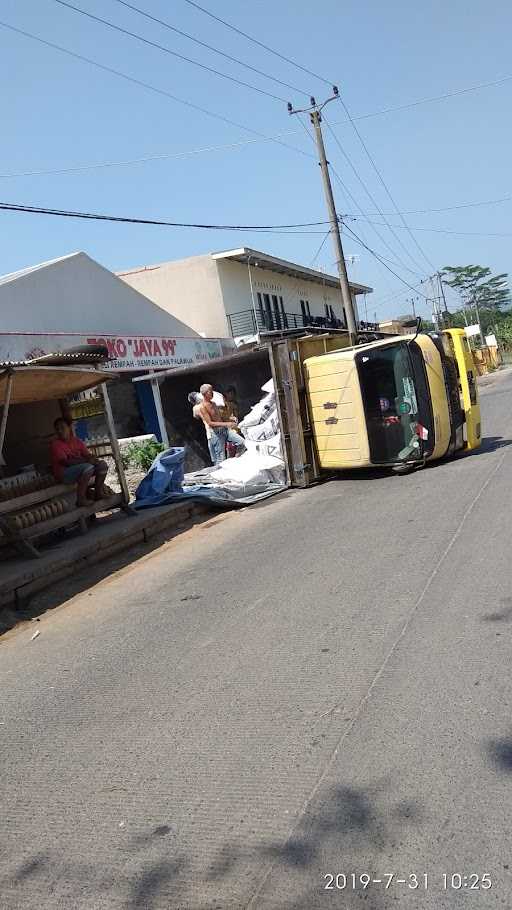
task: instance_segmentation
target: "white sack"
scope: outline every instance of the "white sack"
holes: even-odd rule
[[[264,422],[273,410],[275,407],[275,397],[272,393],[265,396],[262,400],[252,407],[250,411],[237,426],[243,431],[247,428],[252,427]]]
[[[277,411],[275,408],[263,423],[247,427],[242,424],[240,426],[243,432],[245,438],[254,442],[267,440],[276,435],[279,431],[279,420]]]

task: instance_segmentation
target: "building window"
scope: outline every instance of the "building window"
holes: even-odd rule
[[[287,315],[284,309],[283,297],[281,296],[280,295],[279,300],[282,323],[283,326],[286,330],[288,327],[288,320]]]
[[[281,319],[281,315],[279,307],[278,299],[276,295],[272,295],[272,301],[274,317],[275,325],[277,329],[281,329],[282,327]]]
[[[265,317],[265,326],[268,330],[272,330],[274,328],[269,294],[263,294]]]
[[[329,306],[326,304],[324,304],[325,314],[326,319],[329,320],[330,318]]]
[[[300,303],[301,308],[301,312],[303,319],[304,324],[307,325],[311,319],[311,315],[309,301],[305,300],[301,300]]]

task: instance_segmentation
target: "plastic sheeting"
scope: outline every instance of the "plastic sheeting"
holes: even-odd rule
[[[273,383],[271,379],[261,389],[266,393],[262,400],[252,407],[248,415],[240,422],[239,427],[246,441],[247,450],[239,457],[227,459],[216,466],[208,467],[184,476],[183,468],[185,448],[173,448],[157,456],[148,473],[137,489],[134,507],[140,509],[190,499],[209,502],[221,507],[233,507],[250,504],[286,489],[286,473],[282,453],[282,446]]]

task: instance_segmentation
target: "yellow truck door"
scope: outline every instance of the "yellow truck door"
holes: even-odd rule
[[[477,373],[473,357],[464,329],[447,329],[442,333],[448,335],[457,365],[462,399],[462,405],[465,413],[467,450],[478,448],[481,444],[481,418],[477,382]]]

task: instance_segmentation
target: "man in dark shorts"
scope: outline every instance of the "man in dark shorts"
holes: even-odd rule
[[[57,437],[51,444],[52,469],[56,480],[60,483],[70,484],[77,483],[77,506],[83,506],[88,505],[90,501],[87,497],[87,490],[90,484],[94,479],[94,500],[100,500],[106,496],[104,483],[108,468],[106,462],[97,459],[74,433],[71,424],[63,417],[55,419],[54,426]]]

